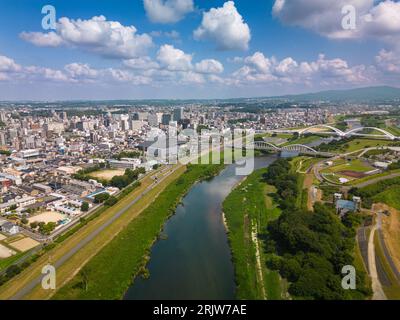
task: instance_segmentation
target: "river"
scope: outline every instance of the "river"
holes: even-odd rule
[[[150,279],[136,278],[133,284],[126,293],[124,299],[129,300],[176,300],[197,300],[235,299],[235,287],[234,270],[231,258],[231,253],[222,217],[222,203],[242,177],[235,174],[235,165],[230,165],[211,181],[206,181],[196,184],[183,199],[182,204],[177,207],[175,214],[166,222],[163,233],[167,235],[166,240],[158,240],[152,248],[150,261],[148,267],[150,274]],[[255,168],[257,169],[268,166],[277,159],[276,156],[268,156],[255,159]]]

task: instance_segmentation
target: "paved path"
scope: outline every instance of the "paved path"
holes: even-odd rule
[[[358,155],[358,158],[360,158],[369,151],[376,150],[387,150],[396,151],[396,152],[400,151],[400,147],[393,147],[388,146],[384,147],[373,147],[365,149],[364,150],[362,153]]]
[[[387,300],[387,298],[384,292],[381,284],[379,280],[377,268],[376,263],[376,259],[374,243],[374,238],[375,232],[379,226],[379,221],[378,221],[376,226],[373,227],[370,234],[368,246],[368,262],[371,280],[372,280],[373,300]]]
[[[394,178],[400,177],[400,172],[396,173],[394,173],[389,175],[378,177],[374,179],[369,180],[353,186],[353,187],[362,188],[376,183],[382,181]]]
[[[357,235],[357,240],[361,255],[365,266],[367,270],[368,274],[370,274],[369,267],[368,254],[368,244],[369,240],[367,237],[367,232],[369,228],[370,227],[362,227],[358,230]]]
[[[119,211],[105,223],[95,230],[80,242],[67,253],[54,263],[54,267],[57,269],[62,265],[76,253],[92,240],[105,229],[109,226],[115,221],[132,206],[140,200],[149,192],[156,186],[182,166],[178,166],[164,176],[161,180],[156,181],[152,184],[136,198],[132,200],[129,204]],[[10,300],[17,300],[21,299],[32,291],[35,287],[41,283],[42,279],[42,274],[31,281],[16,294]]]

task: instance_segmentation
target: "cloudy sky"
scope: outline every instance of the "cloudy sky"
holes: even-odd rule
[[[201,0],[46,0],[2,0],[0,15],[0,100],[136,99],[185,98],[217,98],[263,96],[379,85],[400,85],[400,1],[348,0],[239,0],[233,1]],[[42,25],[42,7],[49,4],[56,9],[55,30],[43,30]],[[355,29],[347,29],[342,26],[350,26],[353,16]]]

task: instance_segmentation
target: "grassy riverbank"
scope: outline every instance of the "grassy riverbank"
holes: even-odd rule
[[[166,221],[174,212],[181,199],[197,181],[213,177],[223,169],[224,165],[194,165],[188,167],[187,171],[179,178],[170,184],[150,205],[95,256],[87,263],[75,277],[56,293],[54,299],[120,299],[131,284],[134,277],[139,274],[147,275],[146,265],[148,261],[151,247],[156,240]]]
[[[251,175],[231,192],[224,202],[223,206],[227,225],[229,232],[229,240],[232,252],[237,288],[237,299],[280,299],[282,296],[282,285],[278,272],[267,270],[263,237],[263,233],[269,221],[276,219],[280,214],[280,209],[275,206],[269,194],[275,191],[273,187],[267,185],[261,178],[267,169],[262,169],[255,172]],[[255,230],[257,230],[258,237],[254,237]],[[258,242],[258,252],[255,240]]]

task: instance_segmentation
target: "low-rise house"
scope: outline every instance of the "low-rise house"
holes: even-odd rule
[[[19,233],[20,231],[18,226],[10,222],[5,222],[7,223],[2,224],[0,228],[1,228],[1,231],[10,235],[14,235]]]
[[[52,192],[52,188],[50,186],[38,183],[32,185],[33,188],[42,192],[46,194],[48,194]]]
[[[382,162],[378,161],[374,163],[374,167],[381,169],[385,169],[384,170],[388,169],[388,168],[391,163],[389,162]]]

